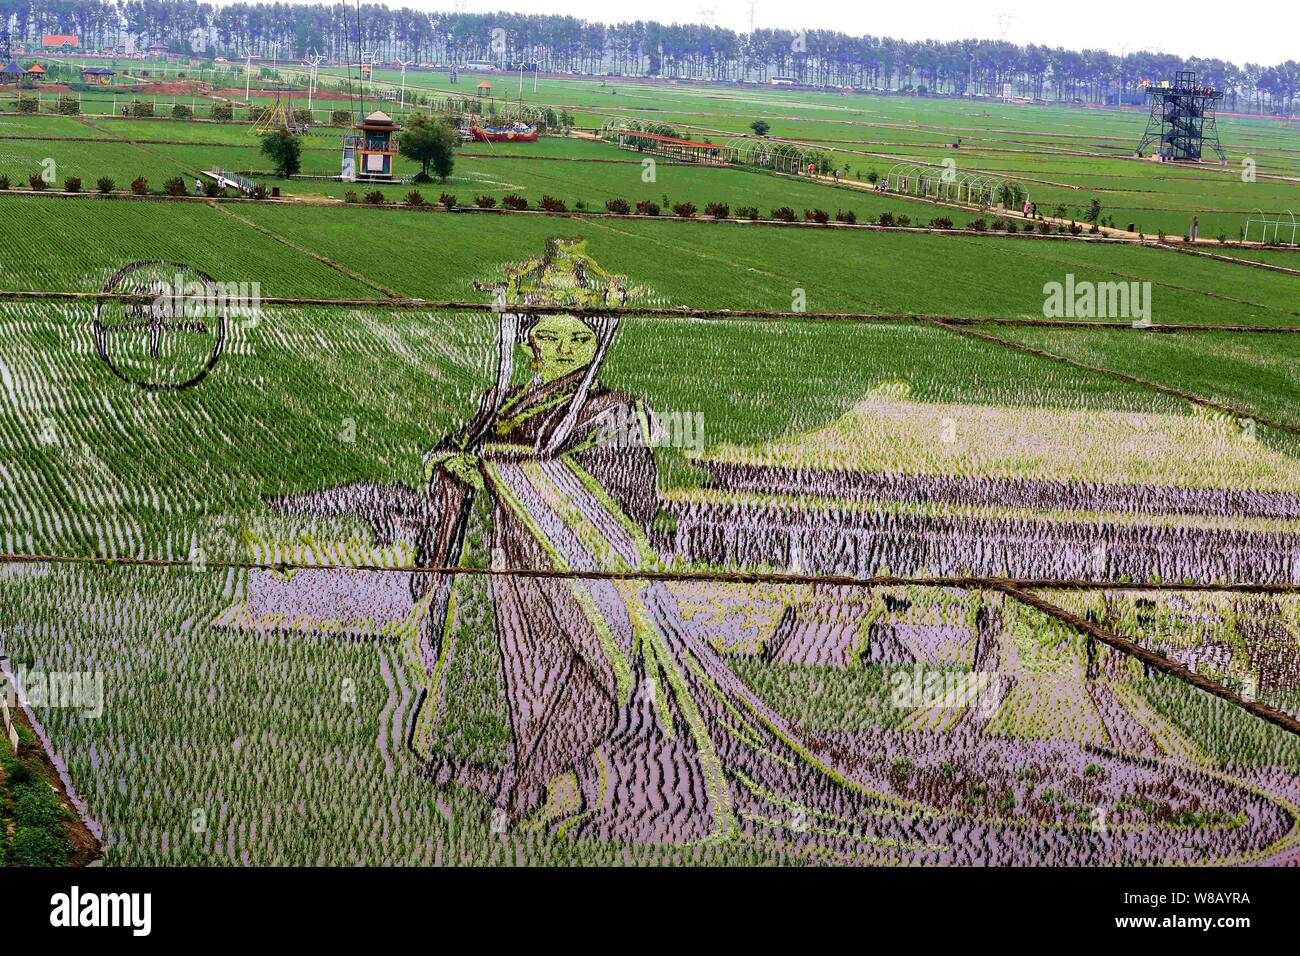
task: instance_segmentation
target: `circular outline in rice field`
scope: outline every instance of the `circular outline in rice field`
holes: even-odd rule
[[[119,368],[107,352],[107,333],[114,329],[101,321],[102,309],[110,300],[101,299],[96,302],[92,326],[97,354],[119,380],[149,391],[180,390],[192,387],[202,382],[217,364],[224,349],[226,330],[226,306],[223,299],[215,319],[215,332],[212,352],[203,366],[184,382],[154,382],[131,377]],[[161,259],[136,260],[122,267],[108,280],[102,291],[106,293],[117,293],[125,280],[133,273],[146,267],[168,267],[176,269],[178,275],[184,273],[209,288],[217,286],[215,280],[203,271],[185,263]],[[167,323],[156,317],[148,322],[154,335],[172,331],[200,331],[184,327],[184,323]]]

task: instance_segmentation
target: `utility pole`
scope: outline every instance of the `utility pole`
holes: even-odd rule
[[[247,105],[250,101],[251,60],[252,56],[251,52],[245,54],[246,64],[245,77],[246,75],[246,88],[245,101]]]

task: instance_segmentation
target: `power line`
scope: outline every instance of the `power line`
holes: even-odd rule
[[[192,569],[199,567],[224,570],[377,572],[442,576],[471,576],[573,580],[794,585],[865,588],[922,587],[980,590],[1087,591],[1251,594],[1269,596],[1300,594],[1300,584],[1261,584],[1245,582],[1168,582],[1101,581],[1072,578],[1010,578],[974,575],[820,575],[790,572],[655,570],[616,571],[542,568],[504,568],[449,566],[405,566],[252,561],[163,558],[116,557],[81,555],[0,553],[0,564],[40,564],[157,569]]]
[[[1136,327],[1129,321],[1036,318],[1019,316],[961,316],[906,312],[872,312],[816,310],[796,311],[675,306],[614,306],[588,307],[554,304],[519,304],[502,307],[494,303],[459,300],[432,300],[415,297],[371,298],[260,295],[261,305],[356,308],[398,311],[413,310],[540,315],[619,316],[630,318],[694,319],[704,321],[742,321],[757,320],[879,323],[910,322],[962,327],[975,326],[1009,326],[1088,331],[1138,331],[1165,335],[1185,333],[1300,334],[1300,326],[1267,326],[1178,323]],[[15,290],[0,289],[0,301],[58,301],[96,303],[113,301],[128,304],[150,304],[157,296],[136,292]],[[1042,357],[1057,357],[1045,352]]]

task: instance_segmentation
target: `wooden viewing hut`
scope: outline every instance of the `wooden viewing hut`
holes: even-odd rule
[[[687,140],[655,134],[625,130],[618,130],[620,148],[653,153],[693,163],[720,165],[735,162],[736,152],[734,147]]]
[[[44,79],[46,75],[46,70],[38,63],[34,63],[31,67],[27,68],[25,72],[28,77],[34,82],[38,82]]]
[[[84,67],[81,71],[83,82],[90,83],[95,83],[101,85],[107,85],[111,84],[115,71],[111,69],[98,67]]]
[[[480,97],[486,96],[490,97],[492,88],[491,84],[486,80],[480,82],[477,86],[477,92]]]
[[[12,61],[0,69],[0,83],[9,83],[18,84],[24,75],[24,71],[16,61]]]
[[[397,134],[402,129],[389,115],[381,111],[374,111],[354,127],[358,132],[343,136],[343,179],[360,182],[394,183],[398,181],[393,175],[393,158],[398,152]]]

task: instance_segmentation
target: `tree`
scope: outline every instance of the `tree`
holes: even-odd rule
[[[429,171],[431,166],[441,181],[445,182],[452,171],[454,163],[454,152],[459,139],[457,131],[447,120],[440,118],[436,119],[428,114],[416,113],[409,118],[400,138],[399,152],[403,157],[421,164],[421,171],[415,179],[419,182],[431,182]]]
[[[277,175],[287,178],[297,174],[301,164],[301,143],[298,137],[284,129],[276,129],[263,137],[260,151],[272,161]]]
[[[750,124],[750,129],[754,132],[755,136],[762,137],[766,136],[770,129],[770,124],[764,120],[758,119]]]

